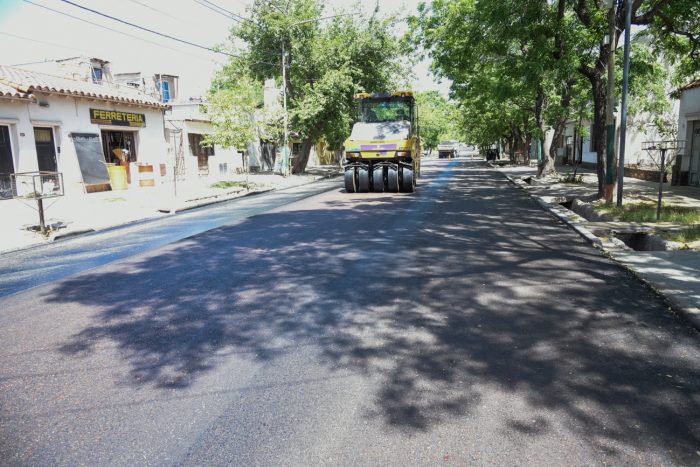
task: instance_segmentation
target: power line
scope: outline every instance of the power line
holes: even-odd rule
[[[60,0],[76,7],[110,19],[151,33],[195,47],[228,56],[232,57],[236,57],[235,55],[231,54],[185,40],[178,38],[141,26],[135,24],[109,15],[75,3],[68,0]]]
[[[132,2],[139,5],[161,14],[165,15],[171,18],[179,21],[183,21],[182,19],[175,16],[169,13],[142,2],[138,0],[128,0]]]
[[[191,17],[186,19],[180,16],[177,16],[161,9],[156,8],[143,2],[139,0],[128,0],[131,2],[168,17],[182,24],[186,24],[190,29],[192,26],[195,20],[201,27],[206,28],[210,26],[208,22],[205,26],[205,24],[197,19]]]
[[[234,17],[229,14],[223,12],[214,7],[207,4],[199,0],[194,0],[195,3],[209,9],[210,10],[231,20],[241,23],[242,22],[238,19]]]
[[[232,17],[232,19],[237,20],[234,18],[237,18],[241,20],[250,22],[257,25],[256,23],[248,18],[246,18],[233,12],[222,7],[208,0],[194,0],[201,4],[200,1],[212,6],[213,7],[226,13]]]
[[[32,42],[51,46],[79,52],[84,54],[85,50],[80,49],[68,46],[53,42],[44,41],[37,39],[32,38],[18,35],[2,31],[0,31],[0,34],[17,38]],[[54,61],[48,59],[40,62],[23,63],[19,65],[25,65],[39,63]],[[16,64],[12,66],[17,66]]]
[[[96,27],[111,31],[120,34],[145,42],[180,53],[182,53],[202,60],[209,61],[202,57],[158,43],[130,34],[126,32],[111,28],[110,27],[93,22],[47,6],[36,3],[30,0],[22,0],[25,2],[40,8],[86,23]]]

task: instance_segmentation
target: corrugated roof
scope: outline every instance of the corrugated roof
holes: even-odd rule
[[[94,98],[162,108],[169,107],[162,103],[156,98],[125,86],[121,86],[111,83],[98,84],[76,80],[8,66],[0,65],[0,85],[4,85],[19,93],[28,94],[37,91],[67,95],[72,95],[78,97]]]
[[[681,92],[682,91],[688,90],[700,87],[700,79],[698,79],[680,88]]]

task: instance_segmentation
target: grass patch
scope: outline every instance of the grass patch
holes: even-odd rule
[[[242,181],[221,181],[210,185],[210,188],[223,189],[234,188],[238,187],[251,189],[255,187],[255,184],[251,183],[247,183]]]
[[[700,240],[700,225],[697,225],[691,228],[678,231],[668,232],[663,232],[662,236],[667,240],[683,243],[691,243]]]
[[[613,216],[617,220],[625,222],[656,222],[656,203],[651,203],[641,202],[637,203],[624,204],[620,207],[613,203],[597,204],[596,208],[599,212]],[[700,223],[700,211],[694,208],[665,205],[662,205],[660,218],[660,222],[666,222],[687,225]]]

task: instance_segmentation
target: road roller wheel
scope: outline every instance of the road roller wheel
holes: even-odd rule
[[[414,191],[415,184],[414,175],[413,171],[407,167],[402,167],[401,187],[401,191],[411,193]]]
[[[369,172],[367,168],[361,167],[357,169],[358,175],[357,179],[358,177],[357,191],[363,193],[368,192],[370,187]]]
[[[389,167],[387,171],[387,187],[389,192],[399,192],[399,181],[398,172],[397,168]]]
[[[355,173],[355,168],[350,168],[345,171],[344,179],[345,183],[346,192],[350,193],[354,193],[357,191],[357,187]]]
[[[378,192],[384,192],[384,180],[383,167],[375,167],[373,171],[372,178],[372,187],[373,191]]]

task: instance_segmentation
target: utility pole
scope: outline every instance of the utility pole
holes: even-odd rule
[[[624,166],[626,142],[627,112],[628,85],[629,79],[631,27],[631,18],[632,0],[625,0],[625,24],[624,47],[623,89],[622,90],[621,117],[621,127],[619,153],[618,182],[617,195],[617,206],[622,206],[623,196],[624,174]]]
[[[286,69],[285,46],[285,42],[286,41],[282,40],[282,57],[283,97],[284,123],[284,164],[283,175],[287,177],[289,170],[289,159],[288,155],[289,150],[288,137],[288,124],[287,101],[287,94],[286,90],[287,86],[286,79]]]
[[[614,113],[615,99],[614,91],[615,89],[615,59],[616,15],[615,6],[616,0],[608,0],[608,20],[609,24],[608,43],[609,47],[608,66],[607,100],[606,117],[607,141],[606,150],[606,173],[605,194],[606,202],[612,202],[613,198],[615,178],[615,117]]]

